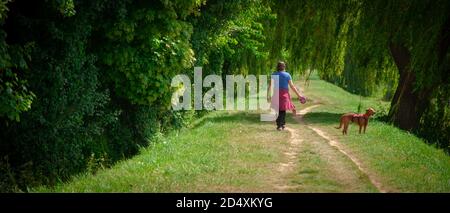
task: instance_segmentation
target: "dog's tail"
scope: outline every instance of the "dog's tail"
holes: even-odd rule
[[[336,129],[340,129],[342,127],[343,123],[343,119],[341,117],[339,127],[335,127]]]

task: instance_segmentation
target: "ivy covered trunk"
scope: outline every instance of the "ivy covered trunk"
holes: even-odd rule
[[[432,89],[424,88],[419,89],[414,86],[416,77],[410,66],[411,58],[409,50],[402,45],[394,44],[390,44],[389,48],[400,75],[399,83],[391,103],[391,107],[389,113],[389,118],[392,123],[402,129],[410,131],[411,130],[416,130],[419,126],[421,117],[428,106],[429,106],[432,92]]]

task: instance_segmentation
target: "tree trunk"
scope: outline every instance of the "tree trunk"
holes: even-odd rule
[[[398,69],[400,76],[399,82],[396,91],[392,100],[389,115],[390,121],[396,126],[406,131],[416,130],[419,126],[422,115],[430,103],[430,100],[432,89],[415,89],[414,85],[416,77],[410,66],[411,57],[408,49],[402,45],[390,44],[389,46],[391,54]]]
[[[450,47],[450,15],[449,13],[446,20],[444,23],[440,33],[437,45],[438,61],[441,77],[442,84],[449,84],[450,82],[450,67],[441,67],[442,65],[446,65],[445,61]]]

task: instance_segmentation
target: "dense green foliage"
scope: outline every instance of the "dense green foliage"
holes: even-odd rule
[[[204,66],[206,73],[225,74],[246,74],[250,73],[255,74],[269,72],[267,66],[271,66],[267,62],[269,54],[269,50],[266,46],[268,34],[265,27],[270,24],[274,25],[276,17],[272,12],[270,8],[261,1],[243,0],[228,1],[212,0],[200,8],[201,14],[197,17],[193,17],[192,22],[194,26],[194,32],[192,40],[192,44],[196,54],[196,65],[200,66]]]
[[[160,139],[161,134],[185,125],[199,114],[192,112],[174,112],[170,110],[171,89],[170,80],[177,74],[193,74],[193,66],[204,66],[204,74],[265,74],[271,71],[276,61],[282,59],[287,60],[289,70],[294,74],[310,73],[316,70],[323,79],[333,82],[352,92],[363,95],[383,94],[386,100],[392,100],[388,120],[401,128],[414,131],[431,141],[448,148],[450,139],[449,84],[449,15],[450,3],[446,1],[339,1],[207,0],[136,0],[38,0],[34,1],[16,0],[0,0],[0,141],[0,190],[26,190],[27,185],[52,184],[60,180],[65,180],[73,174],[106,166],[137,153],[140,147]]]
[[[63,0],[29,2],[17,0],[12,2],[2,0],[0,6],[2,27],[0,34],[1,77],[0,98],[1,133],[0,188],[4,190],[26,190],[26,186],[40,183],[51,184],[87,169],[94,172],[97,167],[108,166],[119,160],[136,154],[139,148],[159,139],[162,133],[185,126],[195,115],[191,112],[174,112],[170,110],[171,87],[170,82],[173,76],[180,73],[192,73],[194,63],[206,66],[206,71],[220,73],[224,70],[235,73],[252,64],[236,60],[242,58],[267,58],[267,51],[262,50],[264,41],[262,24],[257,20],[271,13],[257,1],[208,2],[196,0],[162,1],[132,1],[128,0],[112,1],[101,0],[93,1],[81,1]]]
[[[17,72],[13,71],[16,69],[26,69],[27,67],[25,60],[29,55],[29,51],[31,47],[31,44],[27,45],[19,46],[7,44],[5,40],[6,38],[6,33],[2,30],[0,30],[0,106],[0,117],[6,117],[11,120],[20,121],[20,113],[29,109],[34,96],[33,92],[29,91],[27,87],[27,81],[19,77]],[[9,2],[1,0],[0,3],[0,24],[4,23],[8,9],[6,5]]]

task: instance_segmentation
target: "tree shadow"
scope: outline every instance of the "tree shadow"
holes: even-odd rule
[[[233,112],[229,113],[225,113],[211,116],[207,116],[203,118],[198,122],[192,125],[191,128],[197,128],[202,126],[207,123],[224,123],[237,122],[245,124],[253,124],[258,122],[262,122],[260,120],[260,113],[252,112]]]
[[[307,113],[304,117],[305,122],[306,122],[310,124],[339,124],[341,115],[343,114],[338,113],[322,112],[309,112],[311,113]]]
[[[326,124],[340,124],[340,120],[341,116],[345,113],[340,113],[320,112],[309,112],[311,113],[307,113],[304,117],[305,122],[313,124],[315,123]],[[387,118],[387,116],[382,115],[384,116],[375,117],[371,117],[370,120],[388,123]]]
[[[198,122],[192,125],[191,128],[197,128],[202,126],[207,123],[229,123],[231,122],[236,123],[238,122],[244,124],[266,123],[268,122],[260,122],[260,113],[254,112],[231,112],[229,113],[222,113],[217,115],[207,116],[203,118]],[[311,112],[304,115],[304,121],[309,124],[323,124],[328,125],[332,124],[339,125],[340,118],[342,115],[342,113],[318,112]],[[288,115],[286,119],[288,123],[289,122],[296,122]]]

